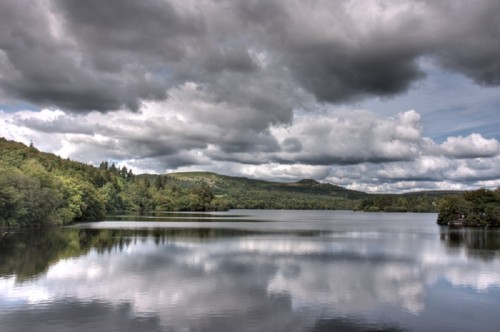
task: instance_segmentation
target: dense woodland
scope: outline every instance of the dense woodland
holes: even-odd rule
[[[291,183],[280,183],[256,180],[240,177],[231,177],[207,172],[175,173],[164,175],[146,174],[136,175],[125,167],[118,168],[114,163],[103,162],[97,167],[61,158],[52,154],[41,152],[34,147],[0,138],[0,228],[35,227],[46,225],[65,225],[73,222],[102,220],[106,214],[128,211],[208,211],[234,209],[344,209],[370,211],[392,211],[435,212],[444,193],[425,193],[402,195],[373,195],[311,180],[303,180]]]
[[[121,211],[176,210],[203,210],[226,209],[214,196],[207,184],[186,184],[180,181],[157,176],[153,180],[148,176],[136,176],[125,167],[119,168],[106,162],[97,167],[61,158],[51,154],[41,152],[32,146],[28,147],[23,144],[0,139],[0,227],[26,227],[44,225],[65,225],[73,222],[102,220],[106,214]]]
[[[456,225],[472,227],[500,226],[500,187],[493,191],[485,189],[481,189],[473,191],[467,191],[460,195],[448,196],[444,198],[440,201],[438,218],[437,223],[440,225]]]

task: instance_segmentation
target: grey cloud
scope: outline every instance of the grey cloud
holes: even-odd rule
[[[94,139],[88,139],[82,140],[82,145],[78,150],[79,157],[88,156],[96,156],[97,154],[101,156],[101,161],[110,158],[118,160],[142,160],[141,165],[151,170],[155,172],[163,172],[167,168],[176,168],[181,166],[198,164],[197,159],[189,152],[192,150],[206,148],[206,143],[201,141],[195,141],[187,139],[172,139],[159,137],[155,138],[149,138],[132,137],[118,140],[111,139],[104,144]],[[70,156],[77,157],[76,152]],[[146,167],[148,161],[152,166]],[[93,162],[99,162],[94,157]],[[69,140],[74,142],[74,139]]]
[[[301,8],[312,14],[308,19],[320,18],[314,23],[322,28],[316,28],[305,19],[300,18],[301,14],[287,12],[293,17],[283,22],[284,26],[274,41],[283,40],[284,57],[298,82],[316,96],[318,100],[335,103],[349,101],[369,96],[377,96],[382,97],[400,94],[410,89],[413,83],[425,76],[424,70],[418,66],[418,59],[424,56],[435,58],[445,67],[465,75],[482,85],[500,85],[500,28],[498,24],[498,15],[500,11],[500,4],[494,0],[471,2],[426,1],[404,2],[392,5],[393,13],[383,3],[375,2],[355,9],[365,11],[366,15],[361,15],[349,6],[358,2],[335,2],[335,14],[331,14],[328,21],[309,8],[315,5],[305,5]],[[331,2],[320,2],[322,9],[326,12],[333,11]],[[304,23],[302,30],[294,26],[297,22]],[[398,15],[388,19],[395,11]],[[369,31],[363,30],[367,26]]]
[[[169,1],[118,1],[114,0],[104,2],[97,0],[86,1],[85,6],[76,0],[53,0],[54,8],[60,11],[64,24],[74,37],[88,50],[95,61],[99,63],[100,49],[116,51],[120,55],[134,54],[143,57],[156,57],[162,61],[178,61],[185,55],[190,37],[196,37],[205,33],[205,26],[203,18],[197,10],[182,10]],[[124,61],[121,65],[126,66]]]
[[[500,27],[498,23],[498,18],[500,11],[500,2],[493,0],[485,0],[472,3],[466,1],[455,4],[450,4],[444,8],[450,17],[450,23],[447,28],[449,33],[448,37],[437,50],[437,56],[442,65],[451,70],[462,73],[481,85],[500,85],[500,79]]]
[[[48,121],[42,119],[33,117],[29,118],[16,117],[11,121],[18,126],[23,126],[40,132],[52,134],[57,133],[62,133],[93,135],[96,131],[101,132],[110,132],[110,128],[100,124],[89,124],[86,118],[70,117],[62,115]]]
[[[280,61],[281,65],[286,65],[299,85],[315,95],[319,101],[335,103],[352,101],[366,96],[391,96],[407,91],[413,82],[423,77],[424,73],[417,65],[416,60],[427,51],[431,43],[415,33],[426,24],[424,17],[412,14],[412,7],[403,10],[394,26],[379,19],[371,21],[369,17],[360,17],[347,1],[336,2],[320,1],[316,3],[298,3],[294,1],[254,1],[238,5],[240,18],[249,25],[258,24],[254,29],[261,39]],[[365,33],[359,28],[364,25],[368,25],[371,31]],[[275,16],[268,20],[264,19],[270,12]]]
[[[61,108],[66,110],[82,112],[97,111],[106,111],[127,108],[133,110],[138,110],[141,104],[139,96],[145,99],[165,98],[165,90],[161,83],[157,81],[138,76],[133,79],[129,78],[109,77],[98,77],[93,73],[77,67],[75,63],[68,59],[60,58],[51,49],[41,50],[30,50],[22,49],[17,54],[13,51],[8,53],[14,65],[22,68],[18,76],[0,78],[0,87],[12,97],[28,101],[40,106]],[[45,69],[41,70],[38,66],[38,62],[44,62]],[[39,57],[32,58],[35,53]],[[25,57],[26,54],[32,55]]]
[[[367,4],[349,1],[330,2],[266,1],[210,1],[206,2],[144,1],[86,1],[84,6],[80,1],[48,1],[35,2],[7,1],[0,3],[1,21],[0,48],[3,52],[0,70],[0,90],[11,99],[17,99],[43,106],[52,106],[78,112],[103,111],[122,109],[138,110],[145,101],[166,99],[168,90],[190,81],[205,84],[220,101],[248,108],[252,112],[269,114],[262,121],[261,127],[266,128],[270,123],[291,122],[292,108],[301,106],[311,93],[319,102],[342,103],[375,96],[382,97],[397,95],[406,91],[426,74],[417,61],[423,56],[435,57],[446,67],[465,74],[482,84],[495,85],[499,83],[499,35],[496,20],[500,7],[495,0],[482,0],[469,5],[464,1],[450,7],[446,1],[427,1],[401,2],[389,8],[378,2]]]
[[[12,98],[24,100],[43,106],[53,106],[69,110],[88,112],[93,110],[104,111],[126,108],[137,111],[143,100],[166,98],[166,84],[163,78],[155,74],[155,63],[142,60],[147,56],[139,53],[153,45],[165,45],[160,41],[148,43],[147,36],[155,36],[146,22],[148,22],[159,31],[162,29],[151,22],[154,13],[167,22],[176,22],[171,16],[164,14],[169,10],[159,11],[157,7],[149,10],[149,19],[143,16],[144,22],[139,21],[135,22],[148,28],[139,31],[121,26],[112,26],[113,21],[107,15],[114,15],[114,22],[124,22],[128,16],[121,16],[119,10],[132,10],[138,16],[142,9],[109,2],[108,7],[100,1],[102,7],[96,8],[89,2],[78,11],[71,7],[71,2],[62,2],[66,11],[61,14],[61,7],[52,2],[50,11],[46,2],[27,3],[13,2],[2,2],[1,7],[2,16],[1,25],[0,46],[5,56],[6,62],[0,70],[0,88]],[[94,18],[91,25],[81,26],[79,19],[89,19]],[[143,48],[131,48],[134,41],[143,41]],[[72,24],[76,25],[76,30],[85,35],[71,34]],[[107,69],[103,62],[111,63],[113,68]],[[108,24],[115,30],[106,30],[103,25]],[[102,54],[104,60],[98,65]],[[126,49],[122,53],[120,47]]]
[[[254,133],[249,131],[243,132],[245,133],[231,131],[233,138],[229,138],[219,143],[223,151],[227,153],[267,153],[272,152],[279,151],[280,146],[275,138],[271,135],[267,133]]]
[[[159,157],[167,155],[181,154],[183,149],[206,148],[206,143],[199,141],[193,141],[186,139],[181,139],[177,140],[159,137],[157,138],[149,137],[147,138],[133,138],[122,140],[123,148],[126,147],[129,152],[129,156],[136,156],[140,158],[148,158]]]
[[[436,58],[446,67],[471,77],[479,83],[497,85],[500,72],[498,59],[500,50],[497,17],[500,9],[497,1],[489,0],[474,2],[423,1],[399,2],[388,7],[384,2],[338,1],[334,3],[327,1],[308,2],[276,1],[242,1],[234,4],[238,17],[243,23],[243,27],[255,35],[279,66],[285,66],[299,85],[315,95],[318,100],[330,103],[347,102],[370,96],[393,96],[408,91],[414,83],[425,76],[425,70],[419,67],[418,62],[421,57]]]
[[[155,173],[162,174],[172,170],[178,169],[184,167],[188,165],[194,167],[196,167],[203,164],[203,160],[197,159],[196,155],[188,152],[173,154],[169,155],[165,155],[161,157],[148,158],[139,158],[130,160],[126,160],[124,164],[128,167],[134,170],[139,170],[138,173],[142,173],[145,169],[149,173]]]
[[[241,20],[256,23],[260,25],[264,24],[272,27],[276,27],[287,19],[286,3],[275,0],[252,0],[248,1],[237,1],[233,3],[236,10],[236,13]]]
[[[204,65],[208,71],[212,72],[216,72],[224,70],[230,70],[238,72],[250,72],[256,69],[256,65],[253,60],[246,48],[215,49],[213,47],[208,49],[208,55],[205,54]]]
[[[283,140],[282,144],[284,151],[291,153],[292,152],[298,152],[302,151],[303,147],[303,146],[299,139],[291,137],[290,137]]]
[[[351,101],[359,97],[376,96],[390,96],[407,91],[413,82],[423,77],[424,73],[420,70],[415,62],[416,56],[389,52],[378,55],[368,54],[363,49],[343,50],[335,45],[326,45],[309,49],[302,55],[292,56],[291,63],[296,79],[300,82],[321,101],[334,103]]]

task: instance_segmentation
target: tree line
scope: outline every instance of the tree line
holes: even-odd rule
[[[410,195],[384,194],[375,194],[359,201],[354,209],[369,212],[436,212],[438,204],[442,196],[430,195],[426,194]]]

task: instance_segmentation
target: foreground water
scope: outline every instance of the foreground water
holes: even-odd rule
[[[194,214],[162,214],[146,216],[113,216],[108,221],[40,232],[4,233],[0,238],[0,331],[281,331],[500,331],[500,230],[439,228],[435,223],[436,214],[365,213],[338,211],[231,211],[226,213]]]

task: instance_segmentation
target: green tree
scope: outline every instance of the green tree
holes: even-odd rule
[[[214,195],[209,185],[205,183],[203,183],[196,187],[191,190],[190,197],[191,209],[197,211],[205,211],[210,209],[211,205]]]
[[[459,196],[452,196],[442,199],[439,206],[438,224],[445,225],[451,221],[455,220],[460,216],[464,217],[466,226],[485,226],[500,225],[500,196],[498,187],[495,191],[493,191],[483,188],[473,191],[468,191]]]
[[[19,218],[26,213],[26,212],[22,203],[22,195],[8,180],[6,175],[9,174],[6,169],[0,168],[0,227],[11,227],[16,225]]]
[[[463,196],[449,196],[442,199],[439,204],[438,209],[438,216],[437,223],[440,225],[447,225],[452,222],[460,218],[468,216],[473,207],[471,203],[465,200]]]

